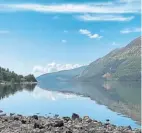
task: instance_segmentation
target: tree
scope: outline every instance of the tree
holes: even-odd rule
[[[15,84],[15,79],[13,77],[11,80],[12,85],[14,82]]]
[[[10,71],[9,69],[5,69],[1,67],[0,68],[0,82],[3,81],[10,82],[14,83],[14,82],[18,83],[22,82],[37,82],[37,81],[34,76],[34,75],[31,74],[26,76],[16,74],[14,71]],[[24,81],[23,80],[24,78]]]
[[[26,81],[29,82],[37,82],[37,81],[34,76],[35,75],[30,74],[30,75],[25,76]]]

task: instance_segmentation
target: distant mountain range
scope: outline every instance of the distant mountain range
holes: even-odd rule
[[[68,70],[64,70],[57,72],[49,73],[42,75],[38,77],[37,78],[38,82],[44,82],[57,81],[55,80],[59,81],[57,80],[63,81],[67,81],[73,78],[74,77],[75,77],[81,73],[83,71],[84,71],[87,66],[83,66],[78,68]]]
[[[140,80],[141,78],[141,37],[139,37],[129,43],[128,45],[122,48],[114,50],[105,56],[101,58],[98,59],[90,64],[90,65],[70,70],[63,71],[42,75],[36,79],[39,81],[43,81],[52,80],[53,78],[57,80],[71,80],[71,79],[79,81],[92,81],[97,79],[112,80]]]

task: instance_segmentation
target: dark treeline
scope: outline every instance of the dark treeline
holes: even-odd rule
[[[35,75],[30,74],[26,76],[16,74],[14,71],[9,71],[11,70],[0,67],[0,82],[11,82],[15,83],[26,82],[37,82],[37,81],[34,76]]]

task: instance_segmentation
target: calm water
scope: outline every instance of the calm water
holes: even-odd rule
[[[126,82],[106,82],[100,83],[102,82],[92,83],[79,83],[57,82],[46,82],[46,84],[41,82],[36,86],[0,86],[0,109],[7,113],[16,113],[26,115],[32,115],[38,113],[41,115],[53,115],[58,114],[61,116],[70,116],[74,113],[78,113],[81,116],[87,115],[94,119],[104,122],[106,119],[110,119],[113,124],[126,126],[130,124],[133,128],[141,126],[137,123],[140,123],[141,93],[141,88],[139,82],[130,82],[132,83]]]

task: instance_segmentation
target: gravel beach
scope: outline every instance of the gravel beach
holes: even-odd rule
[[[131,126],[124,127],[122,126],[116,126],[109,123],[109,119],[104,123],[102,123],[98,121],[90,119],[88,116],[84,116],[83,118],[80,118],[78,114],[72,114],[72,117],[60,117],[57,115],[53,117],[47,117],[35,115],[31,116],[29,116],[15,115],[11,113],[10,116],[5,115],[1,116],[0,117],[0,132],[3,133],[141,133],[140,129],[132,129]]]

